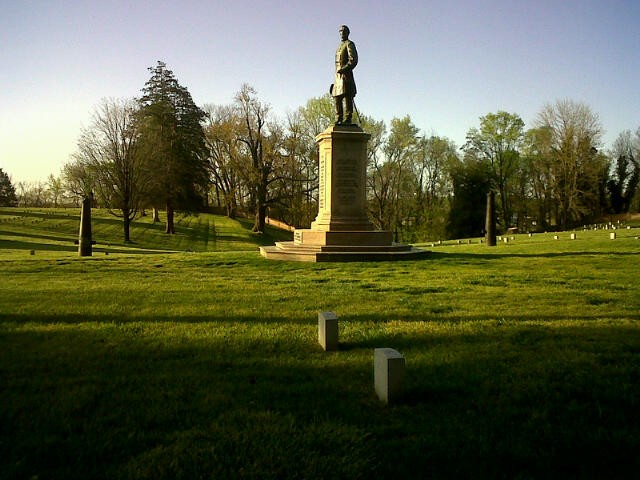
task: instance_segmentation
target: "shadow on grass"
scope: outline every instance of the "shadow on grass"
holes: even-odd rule
[[[79,222],[80,210],[78,209],[77,213],[60,214],[60,213],[47,212],[23,211],[18,209],[6,210],[0,209],[0,215],[5,215],[13,217],[22,218],[36,218],[58,220],[67,220],[74,217],[77,217]]]
[[[73,245],[73,240],[70,241],[71,245],[67,246],[48,243],[25,242],[10,240],[0,240],[0,249],[30,250],[41,251],[55,251],[66,252],[77,251],[78,247]]]
[[[5,231],[0,231],[0,235],[4,235],[8,236],[17,237],[33,238],[38,239],[65,242],[72,242],[78,238],[73,236],[66,235],[62,236],[46,235],[35,233],[16,232],[12,231],[11,232]]]
[[[603,336],[601,329],[573,329],[564,339],[549,335],[536,338],[544,356],[513,343],[513,336],[478,335],[474,338],[419,336],[407,352],[406,394],[401,404],[385,408],[374,398],[370,352],[321,353],[312,336],[292,338],[288,336],[248,339],[239,334],[215,337],[162,335],[156,325],[119,325],[108,328],[1,332],[0,365],[5,383],[0,391],[2,438],[12,440],[0,442],[2,469],[7,478],[312,478],[370,478],[381,475],[397,478],[557,478],[565,477],[622,478],[635,473],[640,463],[640,427],[638,408],[640,369],[637,335],[625,341],[634,345],[635,351],[617,351],[612,332]]]
[[[88,322],[105,322],[118,324],[141,323],[148,322],[174,324],[208,324],[223,325],[240,323],[250,325],[293,325],[310,326],[317,325],[317,316],[283,317],[276,312],[271,316],[222,314],[197,316],[193,315],[173,316],[139,316],[123,317],[119,315],[88,315],[84,314],[72,315],[33,315],[0,313],[0,321],[9,321],[21,323],[57,324],[61,323],[72,324]],[[532,322],[551,325],[554,321],[565,320],[588,322],[608,321],[613,320],[611,314],[605,313],[576,316],[526,314],[516,315],[479,315],[456,318],[444,318],[438,314],[421,314],[396,316],[392,318],[387,315],[375,313],[344,316],[340,318],[340,324],[347,325],[369,324],[381,326],[389,322],[425,323],[425,331],[429,331],[429,323],[435,323],[454,327],[458,324],[467,324],[477,322],[493,322],[497,328],[508,328],[526,323],[530,327]],[[352,341],[342,344],[345,349],[350,349],[381,346],[368,339],[363,341]],[[623,318],[629,320],[640,320],[640,313],[630,312]],[[408,346],[419,346],[413,344],[412,336],[404,340]],[[618,328],[614,323],[611,328]]]
[[[70,246],[46,243],[28,242],[24,242],[9,240],[0,240],[0,249],[26,250],[27,251],[47,251],[74,252],[78,252],[78,246],[73,244],[74,240],[69,240]],[[135,248],[135,243],[131,243],[131,249],[109,248],[94,246],[93,251],[94,255],[98,253],[144,255],[161,254],[176,253],[176,250],[164,250],[158,249],[152,250]]]

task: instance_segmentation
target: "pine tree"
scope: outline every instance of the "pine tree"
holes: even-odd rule
[[[159,61],[155,67],[150,67],[151,77],[142,89],[143,95],[140,101],[139,124],[141,135],[141,148],[144,153],[149,170],[152,176],[150,201],[155,205],[165,204],[167,213],[166,233],[175,233],[173,217],[175,209],[194,210],[203,205],[203,194],[209,181],[206,143],[202,123],[206,116],[203,110],[196,106],[188,90],[179,84],[172,71],[167,68],[165,63]]]
[[[17,206],[17,199],[15,189],[8,175],[0,167],[0,206]]]

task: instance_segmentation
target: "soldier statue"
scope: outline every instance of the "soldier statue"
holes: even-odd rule
[[[352,41],[348,39],[350,31],[346,25],[342,25],[339,30],[341,39],[341,42],[336,52],[336,58],[335,63],[336,67],[335,82],[331,87],[330,92],[333,97],[335,102],[336,120],[336,125],[351,125],[354,107],[354,98],[357,92],[353,74],[353,70],[356,66],[358,61],[358,57],[355,45]]]

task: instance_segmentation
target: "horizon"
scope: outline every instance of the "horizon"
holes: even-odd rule
[[[634,80],[640,76],[639,41],[634,25],[640,17],[640,4],[623,0],[608,2],[570,0],[559,4],[547,0],[528,5],[503,0],[453,2],[447,5],[413,0],[381,5],[370,1],[345,4],[331,0],[319,7],[313,2],[255,4],[247,0],[231,4],[193,0],[177,5],[170,2],[130,5],[120,0],[91,5],[81,2],[38,2],[34,5],[10,4],[0,23],[0,41],[9,46],[0,56],[7,73],[0,78],[0,166],[15,182],[45,182],[50,173],[56,177],[75,151],[77,139],[101,99],[138,97],[156,60],[164,61],[200,107],[206,104],[229,104],[243,83],[253,86],[279,119],[325,93],[332,80],[334,51],[339,42],[338,27],[347,23],[361,59],[354,73],[358,87],[356,102],[363,113],[386,123],[407,115],[424,134],[445,137],[462,147],[468,129],[479,126],[479,117],[502,110],[519,115],[529,129],[544,106],[565,98],[587,104],[599,117],[604,131],[602,148],[607,151],[621,132],[640,128],[640,102]]]

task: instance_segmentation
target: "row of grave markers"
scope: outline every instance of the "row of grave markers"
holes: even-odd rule
[[[504,243],[508,243],[516,240],[516,236],[496,236],[497,240]],[[467,239],[466,241],[460,240],[456,240],[456,244],[461,245],[465,243],[469,245],[473,243],[472,239]],[[430,243],[431,248],[432,247],[444,245],[443,240],[438,240],[440,241]],[[614,226],[609,228],[603,227],[599,229],[603,230],[616,230],[622,228]],[[610,239],[615,240],[617,237],[616,232],[609,232]],[[570,233],[569,239],[576,240],[578,235],[575,233]],[[599,228],[593,228],[593,229],[585,227],[583,231],[596,230]],[[554,240],[559,240],[560,236],[556,234],[553,236]],[[484,244],[484,239],[480,238],[477,243]],[[535,235],[532,233],[527,233],[529,239]],[[632,226],[626,226],[626,230],[631,230]],[[640,239],[640,236],[634,236],[636,240]]]
[[[398,401],[402,396],[404,384],[405,364],[405,358],[397,351],[391,348],[374,348],[374,389],[379,399],[386,404],[394,403]],[[325,312],[318,312],[318,342],[325,351],[337,351],[339,346],[339,337],[338,316],[333,312]]]

